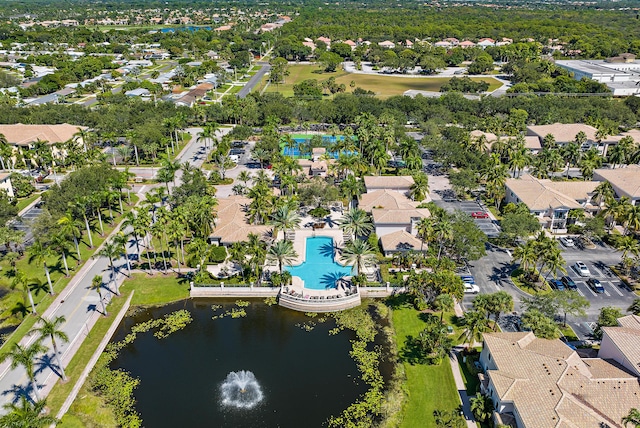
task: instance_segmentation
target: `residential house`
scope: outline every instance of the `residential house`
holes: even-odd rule
[[[10,198],[14,198],[15,196],[10,176],[12,174],[8,173],[0,173],[0,190],[6,192],[7,196]]]
[[[604,359],[610,359],[616,361],[626,369],[637,377],[640,377],[640,316],[630,315],[618,319],[619,327],[602,327],[603,335],[599,352],[598,357]]]
[[[369,193],[378,190],[392,190],[404,194],[408,194],[414,182],[413,177],[409,176],[364,176],[364,182],[367,193]]]
[[[205,82],[197,85],[186,94],[175,100],[175,104],[178,105],[191,107],[199,100],[204,97],[206,93],[215,88],[214,84],[207,82]]]
[[[495,40],[494,40],[490,38],[482,38],[478,41],[477,46],[484,48],[483,49],[490,46],[495,46],[496,43]]]
[[[378,45],[383,48],[394,49],[396,45],[392,42],[388,40],[380,42],[379,41]]]
[[[430,217],[430,212],[427,208],[401,209],[395,209],[373,208],[371,212],[376,235],[380,238],[393,233],[403,231],[407,232],[413,236],[417,235],[417,224],[421,219]]]
[[[331,44],[331,39],[326,37],[320,36],[322,37],[318,37],[317,40],[320,41],[324,42],[327,46],[327,48],[330,48]]]
[[[387,234],[380,237],[380,244],[385,257],[389,257],[398,252],[418,251],[418,252],[427,250],[427,245],[421,240],[405,230],[401,230]]]
[[[640,165],[627,165],[629,166],[612,169],[598,169],[594,171],[593,179],[597,181],[608,181],[612,186],[618,198],[625,197],[630,198],[632,205],[638,205],[640,198]]]
[[[485,333],[483,349],[480,356],[480,364],[486,373],[479,375],[481,382],[481,392],[492,399],[495,410],[493,422],[523,428],[561,428],[578,427],[582,428],[621,427],[621,418],[628,414],[630,409],[640,407],[640,386],[638,378],[623,368],[618,362],[599,358],[581,358],[577,352],[558,339],[550,340],[537,338],[532,332],[511,333]]]
[[[417,208],[420,203],[411,200],[403,194],[395,190],[381,189],[360,195],[359,208],[370,213],[375,208],[380,208],[398,210],[409,210]]]
[[[65,124],[45,125],[23,124],[18,124],[0,125],[0,134],[4,135],[10,145],[26,147],[39,140],[45,141],[49,144],[54,144],[64,142],[72,139],[76,139],[81,143],[76,136],[79,131],[88,129],[87,127]]]
[[[505,181],[507,203],[524,203],[541,224],[541,226],[555,233],[566,233],[567,229],[569,211],[575,209],[591,212],[597,211],[598,207],[591,203],[591,197],[600,182],[594,181],[554,181],[547,179],[538,179],[525,173],[521,178],[510,178]]]
[[[262,237],[272,227],[265,225],[255,225],[250,223],[247,218],[247,211],[252,199],[239,195],[235,195],[227,198],[222,198],[218,199],[217,214],[215,229],[210,236],[210,242],[219,245],[229,246],[236,242],[247,241],[249,234],[255,234]]]
[[[463,41],[459,44],[459,47],[464,48],[468,48],[475,47],[476,45],[474,42],[467,40]]]
[[[548,125],[535,125],[527,126],[527,135],[538,137],[542,146],[545,136],[552,135],[559,146],[574,142],[578,133],[583,132],[586,136],[586,141],[581,145],[581,149],[585,151],[595,146],[603,156],[606,156],[609,145],[617,143],[621,137],[616,136],[599,139],[598,129],[590,125],[574,123],[568,124],[555,123]]]

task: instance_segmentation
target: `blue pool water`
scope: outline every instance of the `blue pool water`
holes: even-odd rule
[[[309,289],[320,290],[331,288],[335,288],[336,281],[342,277],[352,275],[352,266],[342,266],[334,261],[334,256],[333,239],[329,237],[313,237],[306,239],[306,248],[305,261],[300,265],[285,268],[293,275],[300,277],[304,282],[304,287]]]
[[[283,156],[293,156],[297,157],[301,156],[301,152],[299,148],[300,145],[307,142],[309,140],[305,138],[292,138],[297,143],[296,147],[291,148],[287,147],[283,147]],[[324,136],[322,137],[324,144],[329,143],[333,144],[338,140],[343,140],[344,136],[335,137],[333,136]],[[337,159],[340,153],[345,154],[349,154],[352,152],[344,151],[342,152],[329,152],[328,155],[335,159]]]

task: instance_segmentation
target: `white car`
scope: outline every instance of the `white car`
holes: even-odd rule
[[[562,244],[566,247],[574,247],[575,245],[575,243],[571,237],[561,237],[560,240]]]
[[[471,283],[464,283],[464,293],[467,294],[478,294],[480,290],[478,286],[478,285]]]
[[[576,271],[580,276],[585,277],[590,277],[591,273],[588,268],[583,262],[579,261],[577,261],[574,266]]]

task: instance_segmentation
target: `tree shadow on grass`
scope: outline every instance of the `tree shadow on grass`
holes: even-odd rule
[[[399,294],[395,294],[386,298],[385,303],[389,308],[393,309],[397,309],[409,307],[413,307],[413,301],[412,297],[404,293]]]
[[[413,365],[426,363],[428,361],[422,349],[418,339],[411,335],[407,336],[404,344],[400,350],[399,355],[399,360]]]

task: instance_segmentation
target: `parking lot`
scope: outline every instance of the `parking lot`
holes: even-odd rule
[[[18,218],[12,223],[12,227],[17,230],[23,231],[25,234],[25,245],[28,246],[33,242],[33,236],[31,232],[31,222],[42,213],[42,209],[36,206],[35,206],[30,209],[22,216]]]
[[[471,216],[475,212],[489,212],[483,205],[478,202],[472,201],[459,201],[448,198],[444,198],[441,200],[435,200],[436,204],[450,212],[457,210],[464,212]],[[489,218],[474,218],[475,223],[481,231],[485,233],[489,237],[496,237],[500,234],[500,229],[494,221]],[[447,197],[446,193],[444,196]]]

